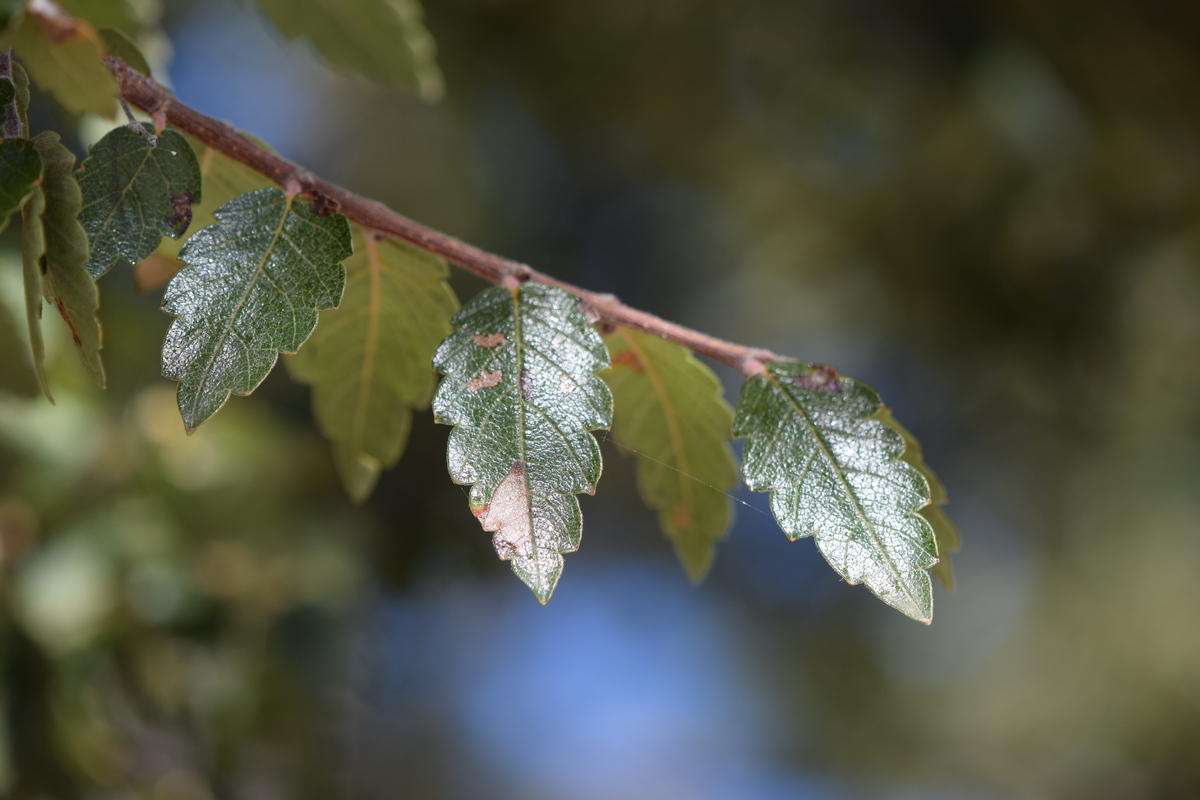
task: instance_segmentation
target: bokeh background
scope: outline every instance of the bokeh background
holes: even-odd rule
[[[446,428],[419,414],[405,457],[361,508],[347,503],[301,388],[279,368],[250,399],[235,398],[194,436],[186,437],[157,356],[169,319],[123,268],[101,280],[108,391],[89,386],[59,325],[50,338],[55,407],[36,397],[22,357],[19,257],[11,230],[0,243],[0,556],[0,795],[18,798],[240,798],[801,799],[1200,798],[1200,6],[1189,0],[961,0],[425,0],[447,94],[435,105],[331,71],[305,43],[288,43],[249,4],[164,2],[169,79],[183,101],[256,134],[318,173],[472,243],[723,337],[830,364],[875,386],[917,437],[946,485],[965,547],[954,559],[958,591],[937,593],[933,626],[923,627],[837,579],[809,541],[787,543],[758,495],[736,494],[736,518],[707,582],[691,588],[635,490],[630,461],[605,440],[605,475],[595,498],[583,498],[585,538],[546,609],[502,565],[443,468]],[[35,97],[34,127],[88,131]],[[483,285],[456,274],[464,299]],[[732,401],[739,377],[718,366]]]

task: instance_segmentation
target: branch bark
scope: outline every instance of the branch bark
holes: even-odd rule
[[[764,363],[782,359],[774,353],[725,341],[668,321],[624,304],[617,297],[580,288],[422,225],[373,200],[364,198],[314,175],[303,168],[245,139],[228,123],[209,117],[179,102],[155,83],[116,57],[108,56],[104,61],[116,78],[121,94],[127,102],[151,114],[158,129],[170,125],[276,182],[290,192],[309,196],[317,210],[337,211],[365,228],[411,243],[491,282],[502,285],[532,280],[563,288],[581,298],[594,310],[599,326],[627,326],[669,340],[728,365],[748,375],[760,372]]]

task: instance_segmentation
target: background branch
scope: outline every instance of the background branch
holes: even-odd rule
[[[601,326],[621,326],[640,330],[677,343],[748,374],[758,372],[763,363],[781,359],[770,351],[727,342],[628,306],[612,295],[589,291],[537,271],[528,266],[485,251],[413,221],[378,202],[360,196],[316,176],[292,162],[262,148],[238,134],[231,125],[198,112],[175,99],[152,80],[133,69],[119,58],[108,56],[104,60],[118,81],[120,93],[127,102],[151,114],[159,128],[168,124],[263,175],[290,191],[310,196],[315,209],[340,212],[359,225],[412,244],[493,283],[533,280],[562,288],[573,293],[590,305]]]

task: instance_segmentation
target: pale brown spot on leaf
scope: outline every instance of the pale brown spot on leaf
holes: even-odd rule
[[[673,520],[678,527],[685,529],[691,528],[691,516],[687,508],[682,504],[675,504],[672,508],[672,516]]]
[[[519,387],[522,398],[527,402],[532,400],[534,393],[534,386],[531,374],[525,369],[521,369],[519,373]]]
[[[476,346],[484,348],[493,348],[506,343],[508,341],[504,332],[484,335],[480,334],[473,337],[473,341]]]
[[[466,384],[466,388],[473,393],[478,393],[481,389],[495,387],[501,382],[502,376],[502,370],[497,370],[489,372],[481,370],[480,374],[476,377],[472,379]]]
[[[520,557],[527,558],[533,555],[533,529],[524,464],[520,461],[516,461],[506,476],[496,488],[487,504],[473,512],[479,520],[484,531],[493,532],[493,544],[500,560],[510,560],[514,554]]]
[[[825,394],[839,394],[842,390],[837,370],[831,366],[820,364],[813,364],[812,371],[793,377],[792,382],[799,387]]]

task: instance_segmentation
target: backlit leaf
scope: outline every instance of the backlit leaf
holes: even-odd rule
[[[25,138],[12,138],[0,142],[0,232],[7,227],[10,216],[18,210],[41,176],[43,167],[42,160],[34,143]]]
[[[192,221],[191,205],[201,198],[201,176],[196,156],[184,136],[176,131],[166,130],[159,136],[157,146],[150,147],[148,141],[126,126],[114,129],[93,146],[80,168],[78,178],[85,202],[79,218],[88,234],[91,250],[87,270],[96,278],[108,271],[120,257],[134,264],[153,252],[165,234],[173,238],[183,235]]]
[[[259,0],[263,11],[288,39],[308,38],[322,55],[334,66],[355,71],[383,85],[413,87],[424,100],[435,101],[442,97],[444,80],[435,60],[436,48],[432,37],[423,24],[423,12],[418,0]]]
[[[813,368],[806,364],[778,362],[745,381],[735,416],[734,435],[747,437],[741,472],[748,487],[755,491],[770,490],[773,514],[790,539],[813,535],[823,556],[848,583],[865,583],[877,596],[911,617],[928,624],[933,614],[929,569],[937,560],[934,536],[928,522],[916,512],[929,502],[929,487],[919,471],[902,460],[903,437],[875,417],[882,405],[874,390],[851,378],[839,377],[828,367]]]
[[[27,9],[11,36],[11,45],[16,55],[20,57],[37,85],[52,95],[71,113],[78,114],[89,112],[112,119],[117,111],[117,89],[114,77],[101,60],[105,50],[102,40],[89,23],[68,16],[48,4],[38,4]]]
[[[338,309],[323,313],[320,326],[297,354],[285,360],[293,377],[312,385],[316,417],[325,435],[333,441],[338,471],[350,496],[359,503],[371,493],[381,469],[395,465],[404,447],[413,410],[428,406],[435,386],[431,362],[435,349],[450,331],[449,320],[459,306],[446,280],[449,271],[444,261],[407,245],[354,228],[354,255],[345,262],[346,288]]]
[[[640,493],[647,504],[659,511],[659,523],[692,581],[700,581],[712,564],[716,542],[723,537],[731,517],[731,501],[724,491],[737,485],[737,468],[729,445],[733,412],[724,400],[718,378],[687,349],[657,337],[621,327],[605,338],[613,366],[602,375],[613,393],[615,408],[613,434],[618,444],[638,455],[637,477]]]
[[[453,481],[472,485],[469,505],[485,531],[493,532],[494,548],[544,604],[550,597],[563,570],[562,554],[578,549],[583,521],[575,493],[593,493],[601,471],[600,450],[591,431],[611,425],[612,399],[608,387],[595,373],[609,365],[607,349],[580,309],[577,298],[563,290],[538,283],[526,283],[515,289],[495,288],[483,291],[453,318],[456,330],[441,344],[434,357],[434,367],[446,374],[432,402],[437,421],[456,426],[449,437],[447,462]]]
[[[99,28],[99,34],[104,43],[107,54],[120,58],[124,62],[133,69],[148,77],[152,74],[150,67],[137,44],[128,36],[117,28],[111,27]]]
[[[45,242],[45,267],[43,275],[43,293],[47,301],[53,303],[69,327],[76,350],[89,376],[102,388],[105,384],[105,375],[100,356],[101,341],[98,317],[99,298],[96,285],[86,268],[89,253],[87,235],[77,218],[81,207],[81,191],[72,173],[76,158],[60,141],[57,132],[43,132],[33,139],[45,165],[42,187],[45,198],[44,224]]]
[[[263,380],[277,360],[278,352],[295,352],[315,328],[319,309],[333,308],[342,296],[346,276],[341,262],[352,254],[349,226],[343,215],[317,216],[306,202],[285,196],[279,189],[262,189],[236,198],[215,212],[217,223],[191,236],[179,256],[187,266],[173,278],[164,295],[163,310],[178,317],[170,326],[163,348],[163,375],[179,381],[178,402],[186,428],[191,432],[220,408],[231,393],[248,394]]]
[[[917,469],[927,481],[930,489],[930,503],[918,511],[931,524],[937,545],[939,561],[931,568],[931,573],[940,580],[947,589],[954,590],[954,579],[949,553],[960,549],[960,537],[956,527],[946,513],[943,507],[949,500],[944,486],[924,461],[922,449],[916,438],[901,424],[896,420],[891,411],[886,405],[882,405],[876,417],[901,435],[905,444],[902,459]]]
[[[42,273],[45,250],[45,242],[42,216],[45,209],[45,198],[39,185],[30,192],[22,206],[22,257],[27,323],[32,364],[38,385],[48,400],[55,402],[49,390],[44,367],[45,353],[41,327],[43,290],[42,285]]]

